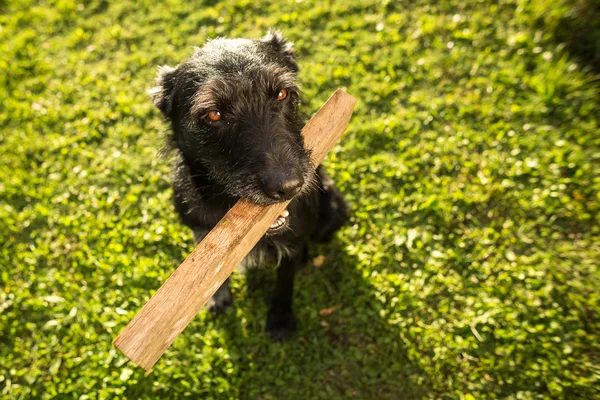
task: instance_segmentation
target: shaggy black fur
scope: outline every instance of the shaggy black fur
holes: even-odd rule
[[[154,103],[171,123],[169,146],[174,152],[173,185],[176,209],[183,223],[193,229],[197,242],[209,231],[240,198],[245,198],[257,204],[266,205],[294,197],[288,208],[289,216],[282,227],[269,230],[243,262],[246,266],[268,263],[271,258],[277,265],[277,281],[270,306],[266,329],[274,340],[286,339],[295,330],[295,320],[292,312],[293,274],[306,263],[308,241],[328,241],[347,219],[347,208],[341,195],[321,168],[314,169],[300,133],[303,122],[299,115],[300,92],[296,83],[297,66],[291,44],[276,32],[271,32],[262,39],[215,39],[196,49],[194,55],[175,68],[163,67],[159,70],[157,85],[151,92]],[[227,281],[213,297],[211,309],[216,312],[232,303],[231,293]],[[217,111],[220,120],[211,120]]]

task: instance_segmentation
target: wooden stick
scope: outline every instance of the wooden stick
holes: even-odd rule
[[[275,220],[287,206],[289,201],[267,206],[255,205],[241,199],[207,235],[116,338],[113,344],[135,363],[146,370],[150,369],[212,296],[231,274],[244,257],[249,253]],[[306,147],[312,150],[312,161],[315,166],[319,165],[326,155],[340,138],[348,125],[356,99],[341,90],[337,90],[302,130]]]

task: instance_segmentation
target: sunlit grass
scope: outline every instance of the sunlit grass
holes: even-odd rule
[[[591,398],[598,395],[600,340],[600,279],[598,269],[600,249],[600,150],[598,90],[584,57],[575,57],[561,41],[572,9],[569,1],[443,2],[414,1],[274,2],[75,2],[0,2],[0,398],[100,398],[398,399],[403,398]],[[147,97],[158,65],[176,65],[207,39],[218,36],[257,37],[271,27],[276,27],[297,44],[305,112],[312,113],[340,86],[360,99],[347,134],[325,163],[354,208],[352,220],[331,245],[313,249],[312,256],[326,256],[322,267],[308,265],[296,281],[297,336],[284,344],[272,344],[263,333],[271,276],[268,270],[234,278],[235,307],[216,320],[203,311],[146,377],[111,346],[112,340],[192,248],[192,233],[180,225],[171,205],[167,160],[158,157],[165,125]]]

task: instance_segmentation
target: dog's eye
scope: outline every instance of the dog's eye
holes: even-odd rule
[[[213,122],[219,121],[221,118],[222,117],[220,112],[216,110],[210,110],[208,114],[208,119]]]
[[[286,89],[281,89],[278,95],[277,100],[281,101],[288,97],[288,93]]]

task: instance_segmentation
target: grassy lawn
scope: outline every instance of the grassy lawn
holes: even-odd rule
[[[572,0],[434,1],[250,1],[206,2],[1,1],[0,9],[0,399],[225,399],[600,398],[600,95],[588,43],[565,39],[565,27],[574,22]],[[176,64],[192,53],[192,47],[216,36],[258,37],[274,26],[297,44],[306,113],[314,112],[338,86],[360,99],[347,134],[325,163],[354,208],[352,220],[331,245],[312,249],[312,257],[325,256],[323,265],[310,265],[297,276],[296,309],[299,333],[287,343],[273,344],[263,334],[272,271],[262,270],[234,278],[235,307],[215,319],[203,310],[147,377],[110,344],[116,335],[192,249],[192,233],[179,224],[171,205],[168,160],[158,157],[166,127],[147,95],[159,64]],[[593,49],[600,48],[598,27],[588,26]],[[592,22],[593,0],[588,0],[590,9],[578,13]]]

